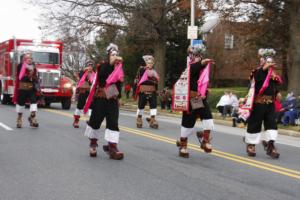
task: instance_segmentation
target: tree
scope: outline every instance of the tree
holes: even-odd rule
[[[63,56],[62,69],[63,73],[68,77],[69,77],[76,82],[78,77],[77,78],[77,73],[86,66],[86,62],[89,60],[93,60],[93,55],[95,58],[95,53],[90,52],[89,56],[87,52],[91,51],[90,50],[89,41],[84,40],[79,37],[72,36],[65,30],[66,31],[64,36],[60,40],[63,42],[64,46]]]
[[[181,13],[183,17],[187,17],[187,12],[180,7],[184,5],[189,1],[161,0],[84,0],[80,1],[74,0],[47,0],[43,1],[34,1],[48,11],[44,16],[55,26],[50,26],[53,30],[68,27],[73,30],[72,34],[77,35],[86,35],[93,30],[101,33],[109,27],[115,29],[118,34],[126,34],[128,38],[134,38],[134,42],[139,42],[139,45],[146,47],[148,51],[147,53],[153,53],[156,60],[156,68],[160,74],[161,80],[159,86],[160,90],[164,85],[165,72],[166,66],[166,55],[168,43],[168,36],[174,28],[169,26],[174,19],[174,13]],[[184,29],[184,33],[187,27],[179,27]],[[187,49],[187,46],[181,48]]]
[[[296,94],[300,95],[300,89],[299,85],[300,81],[300,32],[300,1],[296,0],[289,0],[288,3],[289,18],[286,20],[289,20],[290,24],[289,29],[289,39],[288,60],[289,64],[288,71],[288,90],[291,91],[295,92]]]
[[[248,43],[250,49],[258,49],[264,47],[270,47],[275,49],[282,61],[281,65],[283,70],[283,76],[288,86],[288,90],[293,91],[298,94],[300,94],[300,89],[298,85],[300,81],[300,70],[299,66],[300,62],[300,40],[298,39],[300,32],[299,25],[300,21],[299,14],[300,16],[299,10],[300,2],[296,0],[221,0],[216,0],[215,6],[224,18],[235,21],[245,21],[249,22],[249,27],[245,29],[249,34]]]

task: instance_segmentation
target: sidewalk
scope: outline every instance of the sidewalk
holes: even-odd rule
[[[214,122],[217,124],[219,124],[227,126],[232,126],[232,123],[231,118],[223,119],[216,113],[213,113]],[[282,135],[286,135],[296,137],[300,137],[300,131],[289,130],[285,129],[278,129],[278,133]],[[158,110],[158,115],[168,116],[173,117],[177,117],[177,118],[181,117],[181,113],[179,112],[172,112],[165,110],[161,110],[159,107]],[[127,111],[136,112],[137,108],[137,105],[128,103],[124,103],[126,104],[121,105],[120,109],[123,110]],[[147,105],[144,112],[148,114],[149,114],[149,109]]]

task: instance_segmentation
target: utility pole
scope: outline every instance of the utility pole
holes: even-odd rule
[[[195,26],[195,7],[194,0],[191,0],[191,26]],[[190,43],[192,46],[193,39],[191,39]]]
[[[196,40],[198,37],[198,28],[199,27],[195,26],[195,1],[193,0],[191,0],[191,23],[188,27],[188,30],[187,39],[191,39],[190,40],[191,47],[193,44],[193,40]]]

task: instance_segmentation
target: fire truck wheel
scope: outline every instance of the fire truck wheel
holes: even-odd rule
[[[4,104],[5,105],[10,103],[10,99],[11,100],[9,95],[5,94],[4,93],[1,100],[2,104]]]
[[[45,107],[50,107],[51,103],[52,102],[46,101],[45,103]]]
[[[67,110],[69,110],[71,106],[71,99],[64,99],[64,101],[63,99],[61,103],[62,105],[62,109]]]

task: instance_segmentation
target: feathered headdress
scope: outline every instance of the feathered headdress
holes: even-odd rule
[[[86,66],[87,65],[91,64],[94,65],[94,62],[91,60],[87,60],[86,62]]]
[[[151,55],[144,55],[143,58],[146,63],[149,62],[149,61],[154,63],[154,57]]]
[[[108,47],[107,46],[106,50],[108,54],[112,52],[113,51],[117,52],[118,54],[119,51],[118,46],[116,44],[110,43]]]
[[[193,55],[202,55],[206,50],[206,48],[204,44],[196,44],[198,45],[194,45],[192,48],[192,51]]]
[[[269,48],[265,48],[265,49],[262,48],[258,50],[258,54],[263,57],[266,58],[270,57],[274,57],[276,55],[276,51],[273,49]]]

